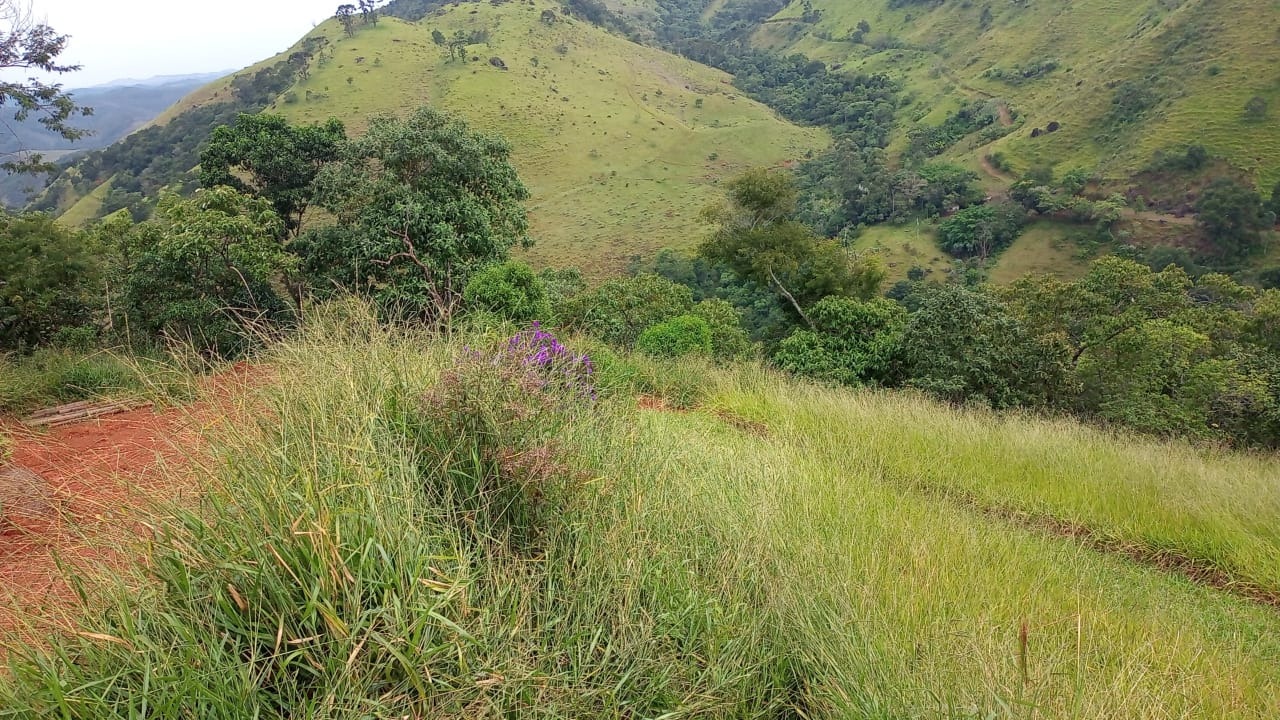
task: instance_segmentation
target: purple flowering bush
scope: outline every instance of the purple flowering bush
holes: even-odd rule
[[[422,426],[419,432],[430,452],[427,461],[450,469],[445,487],[427,488],[469,515],[479,537],[517,550],[534,548],[566,498],[564,491],[572,485],[575,474],[565,461],[560,438],[590,414],[597,397],[594,365],[588,355],[574,352],[536,322],[531,327],[485,349],[465,348],[421,403]]]

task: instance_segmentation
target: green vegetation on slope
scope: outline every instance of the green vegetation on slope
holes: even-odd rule
[[[359,310],[313,315],[311,329],[268,353],[274,385],[251,392],[261,421],[220,428],[187,478],[205,491],[200,509],[171,508],[157,517],[146,578],[105,579],[71,634],[53,634],[48,649],[12,646],[13,672],[0,678],[3,705],[33,717],[126,717],[139,712],[226,718],[296,715],[321,718],[469,714],[521,717],[947,717],[1270,718],[1278,712],[1280,618],[1272,609],[969,509],[903,477],[947,450],[962,455],[974,478],[935,472],[928,479],[1022,505],[1031,489],[1059,479],[1047,505],[1107,524],[1091,503],[1097,487],[1116,505],[1162,473],[1170,456],[1186,460],[1188,473],[1160,481],[1187,493],[1155,502],[1140,519],[1178,547],[1199,541],[1257,549],[1238,558],[1271,581],[1277,540],[1262,524],[1241,526],[1226,492],[1255,499],[1270,526],[1277,520],[1275,488],[1256,480],[1280,471],[1271,460],[1210,455],[1105,436],[1058,423],[1025,420],[1019,458],[1041,449],[1061,462],[1031,480],[999,470],[1011,452],[1000,422],[904,395],[856,394],[801,386],[752,369],[718,373],[695,361],[655,364],[588,349],[600,362],[595,403],[573,391],[532,390],[509,367],[440,341],[385,332]],[[705,413],[636,410],[632,387],[675,399],[691,388],[708,399]],[[512,347],[501,335],[472,336],[469,348]],[[878,426],[894,417],[900,438]],[[1074,481],[1080,467],[1099,475]]]
[[[899,114],[909,124],[940,125],[947,112],[965,101],[997,99],[1012,109],[1010,134],[992,143],[970,137],[954,146],[953,153],[972,156],[1002,150],[1021,170],[1039,162],[1100,169],[1125,179],[1139,170],[1157,150],[1197,143],[1252,175],[1261,188],[1280,180],[1280,146],[1272,124],[1245,109],[1254,96],[1273,106],[1280,101],[1272,70],[1280,59],[1280,49],[1274,41],[1275,7],[1259,0],[1150,0],[1133,3],[1093,0],[1068,3],[976,3],[890,2],[883,0],[813,0],[820,19],[813,25],[798,22],[803,5],[794,2],[756,34],[760,45],[796,51],[861,72],[885,72],[906,82],[906,92],[915,100]],[[1033,129],[1046,129],[1053,122],[1058,130],[1032,138]],[[860,21],[869,24],[870,32],[859,31]]]
[[[422,103],[462,114],[474,128],[502,134],[513,144],[513,161],[531,191],[531,232],[536,244],[527,257],[537,265],[577,265],[595,277],[619,271],[633,255],[646,255],[663,246],[691,247],[703,232],[697,213],[717,195],[716,182],[747,167],[779,165],[827,144],[821,130],[796,128],[735,90],[726,75],[657,50],[639,46],[582,21],[563,17],[548,26],[539,17],[545,6],[509,3],[500,6],[452,6],[413,25],[390,17],[334,43],[331,57],[322,61],[272,109],[295,121],[321,122],[332,116],[342,118],[354,134],[361,132],[370,117],[383,113],[403,114]],[[435,29],[446,35],[488,31],[488,42],[468,45],[465,63],[431,40]],[[497,57],[507,69],[489,63]]]

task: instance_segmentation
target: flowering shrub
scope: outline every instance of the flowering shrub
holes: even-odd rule
[[[422,402],[423,436],[434,457],[427,458],[434,466],[453,465],[441,498],[469,515],[484,541],[498,540],[509,548],[532,549],[558,513],[564,487],[574,476],[563,460],[559,439],[592,405],[596,397],[595,368],[589,356],[573,352],[535,322],[533,326],[486,350],[466,348]]]
[[[544,391],[563,393],[567,397],[596,399],[594,380],[595,367],[587,354],[575,354],[568,349],[552,334],[542,329],[539,322],[534,322],[531,328],[516,334],[509,339],[502,354],[494,358],[500,363],[506,361],[518,361],[523,368],[539,376],[538,386]]]

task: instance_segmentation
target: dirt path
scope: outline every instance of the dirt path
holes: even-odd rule
[[[203,401],[190,405],[159,410],[140,409],[39,431],[0,417],[0,428],[15,440],[11,466],[33,473],[46,508],[42,514],[0,521],[0,640],[7,631],[22,631],[29,623],[60,628],[78,601],[66,575],[120,566],[141,560],[129,552],[147,533],[151,504],[158,500],[182,501],[196,494],[196,485],[185,480],[182,470],[199,449],[206,430],[236,413],[234,400],[264,377],[253,368],[239,366],[204,381]]]
[[[120,549],[143,530],[138,509],[149,500],[181,497],[184,488],[173,486],[163,469],[183,463],[184,449],[197,441],[198,416],[178,408],[160,412],[142,409],[58,428],[43,434],[8,423],[5,428],[16,440],[12,463],[37,475],[48,505],[41,516],[14,518],[0,528],[0,631],[18,629],[24,620],[39,618],[56,623],[76,602],[60,562],[68,569],[110,566],[130,560]]]

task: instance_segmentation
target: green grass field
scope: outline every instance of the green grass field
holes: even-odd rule
[[[1272,70],[1280,60],[1280,46],[1275,41],[1276,6],[1262,0],[1207,0],[1119,2],[1115,0],[1087,0],[1069,3],[983,3],[909,4],[894,10],[883,0],[816,0],[812,5],[824,14],[818,24],[774,23],[764,26],[756,38],[760,44],[778,49],[797,50],[852,71],[884,72],[903,81],[914,102],[899,114],[904,121],[939,122],[939,112],[963,99],[1001,98],[1024,118],[1014,133],[989,145],[977,146],[962,140],[951,153],[957,157],[975,157],[999,149],[1020,169],[1042,161],[1070,167],[1098,168],[1114,177],[1127,178],[1150,159],[1155,150],[1197,142],[1251,174],[1264,190],[1280,179],[1280,140],[1271,121],[1245,118],[1244,104],[1256,94],[1276,107],[1280,92]],[[1102,127],[1118,83],[1148,79],[1159,102],[1126,127],[1114,131]],[[1039,78],[1015,84],[984,76],[992,67],[1007,71],[1046,60],[1057,61],[1057,69]],[[862,19],[873,28],[866,41],[880,43],[882,50],[846,40]],[[1057,120],[1063,129],[1040,138],[1029,138],[1030,130]],[[777,17],[799,17],[803,6],[794,2]],[[983,25],[983,11],[989,12],[988,25]]]
[[[779,166],[829,142],[821,130],[793,126],[737,92],[727,75],[607,33],[587,23],[565,18],[549,27],[538,19],[546,4],[509,4],[472,10],[467,6],[451,7],[414,25],[389,18],[349,39],[332,34],[327,23],[321,30],[336,39],[335,56],[314,68],[309,79],[293,88],[295,102],[280,102],[274,109],[295,121],[314,122],[333,116],[343,118],[351,132],[360,133],[367,118],[380,113],[403,113],[423,103],[460,113],[476,128],[500,134],[512,142],[515,165],[534,195],[529,203],[535,247],[527,258],[538,266],[578,265],[593,277],[618,272],[633,255],[648,255],[660,247],[691,247],[706,231],[697,218],[701,209],[718,198],[717,182],[752,166]],[[468,62],[453,59],[430,39],[433,29],[451,37],[456,31],[489,30],[489,43],[468,46]],[[489,58],[500,58],[507,70],[490,65]]]
[[[0,705],[24,717],[75,717],[300,715],[328,718],[426,716],[742,718],[1273,718],[1280,712],[1280,616],[1272,609],[1193,582],[1180,575],[982,510],[988,506],[1070,520],[1114,539],[1211,561],[1262,586],[1280,588],[1278,461],[1112,435],[1064,422],[953,409],[909,394],[830,390],[793,382],[751,366],[718,371],[698,362],[660,363],[599,353],[601,400],[549,404],[501,381],[488,363],[457,365],[461,346],[486,347],[505,333],[460,336],[454,344],[378,329],[358,311],[313,314],[310,330],[265,354],[273,384],[244,389],[260,421],[215,429],[183,479],[204,489],[200,508],[167,508],[156,515],[146,578],[118,575],[87,585],[91,606],[69,636],[51,635],[49,650],[10,646],[13,671],[0,677]],[[637,409],[637,389],[675,405],[694,401],[692,411]]]

